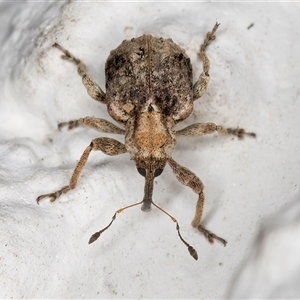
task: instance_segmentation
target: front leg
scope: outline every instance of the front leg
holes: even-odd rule
[[[197,202],[195,216],[192,222],[192,226],[198,229],[207,238],[210,243],[213,243],[215,239],[219,241],[226,247],[227,241],[208,230],[201,224],[201,220],[203,211],[204,201],[204,194],[203,192],[204,186],[200,179],[192,172],[186,168],[180,165],[175,161],[169,157],[168,162],[172,169],[175,175],[179,182],[193,189],[194,192],[198,194],[198,200]]]
[[[63,122],[58,124],[58,128],[60,131],[63,127],[67,126],[69,130],[75,128],[79,126],[85,126],[96,130],[100,132],[110,133],[115,134],[125,134],[125,130],[118,127],[112,123],[104,119],[97,118],[93,117],[84,117],[86,118],[81,118],[77,120],[67,121],[69,122]]]
[[[118,141],[110,138],[103,137],[101,138],[97,138],[92,140],[91,144],[86,148],[76,166],[74,170],[71,178],[69,184],[54,192],[46,194],[40,195],[36,200],[38,204],[44,198],[49,197],[51,202],[53,202],[63,194],[75,188],[79,177],[81,172],[85,165],[88,159],[89,155],[92,150],[99,150],[108,155],[112,156],[122,154],[127,152],[125,145]]]
[[[217,131],[218,133],[227,135],[230,134],[237,136],[239,139],[243,139],[246,135],[256,138],[256,134],[251,132],[246,132],[244,129],[240,128],[224,128],[223,126],[214,124],[215,123],[196,123],[191,125],[190,125],[180,130],[176,131],[176,135],[179,136],[202,136],[204,135],[213,133]]]

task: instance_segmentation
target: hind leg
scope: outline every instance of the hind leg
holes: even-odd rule
[[[203,69],[202,73],[201,73],[198,81],[194,84],[193,91],[193,96],[194,100],[196,100],[202,96],[205,92],[207,88],[210,76],[209,77],[210,63],[205,51],[209,44],[216,38],[215,33],[220,23],[216,23],[212,31],[207,33],[203,43],[200,47],[200,51],[198,54],[203,63]]]
[[[60,45],[56,43],[52,46],[57,48],[65,54],[63,56],[62,54],[62,59],[70,61],[70,62],[75,64],[77,67],[78,74],[82,77],[82,81],[89,95],[95,100],[100,102],[104,104],[107,104],[105,96],[105,94],[101,88],[99,86],[86,72],[86,65],[74,56],[67,50],[60,46]]]

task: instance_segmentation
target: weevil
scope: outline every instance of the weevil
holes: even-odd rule
[[[122,128],[106,120],[90,116],[58,124],[59,130],[66,126],[70,129],[80,126],[86,126],[101,132],[125,135],[125,140],[124,144],[112,138],[102,137],[93,139],[90,144],[84,151],[73,172],[69,184],[52,193],[40,195],[36,200],[38,204],[44,198],[50,198],[51,203],[62,195],[75,188],[81,172],[87,161],[91,151],[100,151],[111,156],[129,153],[131,159],[135,162],[138,173],[145,178],[144,195],[143,200],[137,203],[131,204],[116,211],[111,221],[106,227],[92,235],[89,241],[91,243],[98,239],[101,234],[111,226],[117,214],[130,207],[140,205],[143,211],[149,211],[152,205],[168,215],[175,223],[180,240],[186,245],[191,256],[197,261],[198,255],[195,249],[182,238],[177,220],[152,200],[153,186],[154,179],[160,175],[168,163],[179,182],[191,188],[198,196],[195,215],[191,223],[193,227],[198,229],[207,239],[212,244],[216,239],[226,246],[226,240],[208,230],[201,224],[204,202],[204,186],[201,180],[190,170],[176,162],[172,157],[172,153],[176,145],[176,139],[181,136],[201,136],[216,132],[227,135],[233,135],[241,139],[245,136],[256,137],[255,133],[248,132],[240,128],[228,128],[212,123],[196,123],[179,130],[174,129],[178,124],[189,117],[193,110],[194,101],[200,98],[206,91],[210,77],[210,62],[206,54],[207,47],[215,38],[215,32],[220,24],[216,23],[211,31],[207,33],[201,46],[198,55],[203,65],[203,69],[197,81],[193,84],[193,75],[191,62],[185,51],[170,39],[158,38],[151,35],[145,35],[129,40],[125,40],[115,49],[111,51],[105,65],[106,94],[101,88],[87,73],[85,64],[57,43],[53,45],[63,53],[62,58],[69,61],[77,66],[77,70],[88,93],[93,99],[107,106],[108,113]]]

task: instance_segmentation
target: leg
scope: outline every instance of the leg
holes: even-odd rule
[[[251,136],[252,137],[256,137],[256,134],[251,132],[247,132],[243,129],[239,128],[225,128],[219,125],[217,125],[213,123],[196,123],[177,131],[176,134],[178,136],[200,136],[213,133],[216,131],[221,134],[231,134],[236,136],[240,139],[243,139],[245,135]]]
[[[62,187],[61,189],[51,193],[40,195],[36,200],[39,205],[40,200],[44,198],[49,197],[51,202],[54,202],[61,194],[66,193],[71,190],[75,188],[80,174],[88,159],[89,155],[92,150],[99,150],[108,155],[112,156],[122,154],[127,152],[125,145],[116,140],[109,138],[104,137],[100,138],[93,139],[90,145],[86,148],[76,166],[73,172],[69,185]]]
[[[205,92],[206,91],[209,80],[209,76],[210,64],[209,60],[207,57],[205,52],[208,45],[216,38],[215,35],[214,35],[217,29],[220,24],[216,23],[212,31],[207,33],[207,34],[203,43],[200,48],[199,56],[203,63],[203,71],[200,75],[199,80],[194,84],[193,91],[193,96],[194,100],[196,100],[202,96]]]
[[[172,169],[175,175],[179,182],[193,189],[193,191],[199,195],[196,207],[196,211],[195,216],[192,222],[192,226],[198,229],[207,238],[210,243],[214,243],[214,239],[219,240],[225,247],[227,242],[222,238],[213,233],[206,229],[201,225],[201,220],[203,211],[204,201],[204,195],[203,191],[204,187],[200,179],[192,172],[186,168],[180,165],[171,158],[169,157],[168,162]]]
[[[125,134],[125,130],[118,127],[112,123],[103,119],[92,117],[84,117],[86,118],[81,118],[77,120],[73,120],[68,122],[63,122],[58,124],[58,128],[60,131],[62,127],[67,126],[69,130],[75,128],[79,126],[84,126],[89,127],[96,130],[100,132],[110,133],[119,134]]]
[[[104,104],[106,104],[105,94],[95,81],[94,82],[90,76],[86,74],[86,68],[85,64],[75,57],[68,51],[60,46],[59,44],[55,43],[54,43],[53,47],[55,47],[62,51],[65,55],[62,55],[62,59],[68,60],[72,63],[74,63],[77,67],[78,74],[82,77],[82,81],[89,95],[95,100],[100,102]]]

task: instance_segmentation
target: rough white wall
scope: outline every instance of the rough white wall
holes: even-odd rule
[[[299,4],[237,3],[87,3],[2,3],[0,5],[1,30],[0,107],[0,213],[1,227],[0,238],[0,298],[193,298],[300,297],[298,284],[299,274],[299,201],[289,204],[299,193],[299,115],[300,111],[299,86],[300,75]],[[194,261],[178,238],[174,225],[165,215],[154,209],[149,213],[144,213],[137,207],[120,214],[111,228],[94,244],[88,245],[89,236],[107,224],[117,208],[142,200],[144,180],[136,171],[127,154],[117,157],[108,157],[101,153],[92,154],[75,190],[61,197],[57,203],[51,204],[46,200],[38,206],[35,201],[38,195],[56,190],[67,183],[81,154],[92,138],[101,135],[91,130],[81,128],[71,131],[58,132],[56,123],[89,115],[93,115],[109,119],[105,107],[89,98],[73,65],[60,59],[60,51],[50,46],[57,41],[85,62],[91,75],[104,87],[104,64],[110,50],[118,46],[122,40],[148,33],[158,36],[170,37],[187,51],[194,65],[195,81],[201,70],[201,64],[197,59],[196,52],[204,37],[216,21],[221,22],[216,41],[207,49],[211,63],[211,81],[207,94],[196,103],[194,113],[183,125],[198,122],[212,121],[229,127],[240,126],[257,133],[257,139],[238,140],[214,135],[201,138],[181,138],[173,156],[178,162],[193,170],[204,181],[206,198],[204,220],[208,228],[227,239],[228,243],[226,249],[219,244],[211,245],[190,226],[197,198],[193,192],[178,183],[168,167],[156,181],[154,195],[154,200],[178,219],[183,236],[198,250],[199,260]],[[256,234],[262,222],[268,218],[275,219],[274,224],[265,225],[261,234]]]

